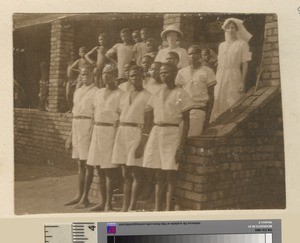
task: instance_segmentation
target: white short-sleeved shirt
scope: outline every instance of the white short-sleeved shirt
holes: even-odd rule
[[[152,85],[156,82],[152,77],[145,77],[143,81],[143,88],[147,90],[148,87]]]
[[[121,113],[120,118],[120,122],[136,123],[140,124],[144,124],[144,113],[151,110],[147,105],[151,95],[148,91],[144,89],[138,93],[132,103],[130,105],[130,94],[132,90],[127,91],[122,97],[120,101],[119,109]]]
[[[136,60],[137,65],[140,65],[143,57],[145,56],[147,52],[146,47],[146,43],[144,42],[139,42],[134,45],[134,56]]]
[[[95,111],[94,116],[94,121],[99,122],[114,123],[119,120],[119,116],[118,109],[122,95],[124,94],[124,91],[123,91],[119,89],[111,90],[106,89],[108,88],[102,88],[96,92],[94,100],[94,107]]]
[[[160,90],[161,89],[165,86],[164,85],[156,82],[152,84],[147,87],[146,90],[152,95],[153,95],[157,94]]]
[[[175,83],[183,88],[191,97],[194,103],[194,108],[205,107],[209,97],[207,88],[211,86],[216,84],[216,78],[214,73],[212,69],[206,66],[202,66],[197,69],[193,69],[189,66],[178,71],[178,72]]]
[[[126,92],[131,89],[131,83],[130,85],[129,81],[125,81],[127,82],[121,83],[118,87],[118,88],[124,91],[125,92]]]
[[[99,89],[93,84],[87,86],[84,85],[77,89],[74,94],[74,106],[72,112],[73,116],[87,116],[92,117],[94,113],[94,98],[96,93]]]
[[[111,55],[115,54],[117,55],[118,71],[118,77],[126,78],[125,72],[124,69],[125,64],[129,63],[130,62],[134,59],[134,46],[132,45],[126,45],[123,43],[117,43],[119,44],[115,44],[111,49],[107,51],[106,55],[112,56]]]
[[[174,49],[171,49],[168,47],[159,51],[155,59],[156,62],[162,62],[162,63],[166,62],[166,59],[167,55],[170,51],[174,51],[174,52],[178,53],[179,57],[179,62],[177,66],[179,70],[180,69],[189,65],[189,61],[187,52],[184,48],[178,47]]]
[[[181,88],[177,87],[172,90],[170,90],[168,96],[164,99],[164,90],[168,88],[164,86],[156,95],[152,95],[147,105],[150,109],[151,107],[154,111],[154,123],[164,123],[179,124],[182,119],[182,113],[189,110],[193,107],[193,102],[191,98],[187,92]]]

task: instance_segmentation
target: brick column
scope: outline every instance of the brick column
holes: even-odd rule
[[[170,25],[176,25],[183,33],[183,38],[180,43],[181,47],[186,48],[188,48],[194,41],[194,34],[195,28],[194,21],[190,21],[194,19],[194,16],[185,16],[182,14],[165,14],[164,17],[164,24],[163,29],[165,29]],[[166,45],[165,41],[162,45]]]
[[[67,63],[74,55],[74,42],[73,44],[74,36],[74,27],[68,23],[67,23],[62,20],[57,20],[52,23],[51,30],[51,37],[50,70],[49,79],[50,83],[48,99],[49,105],[49,110],[53,112],[61,112],[65,110],[66,103],[65,98],[65,89],[63,85],[67,75]]]
[[[266,16],[265,25],[264,41],[263,48],[262,59],[263,71],[261,79],[261,86],[280,86],[280,72],[279,57],[278,34],[278,27],[277,18],[276,14],[269,14]]]

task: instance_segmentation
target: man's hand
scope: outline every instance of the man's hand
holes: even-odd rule
[[[135,152],[135,158],[137,159],[143,156],[145,144],[146,144],[148,139],[148,135],[144,135],[146,134],[142,135],[142,137],[140,143]]]
[[[182,146],[181,146],[177,149],[175,157],[176,164],[182,164],[180,163],[184,162],[185,158],[184,150]]]
[[[244,82],[242,82],[239,87],[239,92],[244,92],[245,90],[245,86]]]
[[[66,141],[65,146],[66,151],[70,151],[72,147],[72,141],[69,137]]]

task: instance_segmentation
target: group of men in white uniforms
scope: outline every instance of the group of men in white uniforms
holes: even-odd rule
[[[113,184],[118,180],[117,166],[121,166],[123,181],[123,203],[121,211],[135,210],[140,189],[144,178],[143,168],[149,168],[153,170],[155,175],[155,211],[163,210],[164,203],[166,210],[172,210],[174,206],[174,198],[176,182],[176,173],[183,158],[187,136],[195,136],[200,135],[205,121],[206,108],[209,103],[215,82],[213,71],[199,64],[201,50],[196,46],[191,46],[188,50],[190,66],[178,70],[175,65],[167,63],[153,63],[149,69],[160,79],[161,83],[153,82],[147,89],[143,87],[143,70],[138,66],[132,66],[129,70],[129,81],[127,92],[118,88],[116,80],[118,75],[117,69],[109,64],[104,67],[102,77],[106,87],[99,90],[93,84],[92,70],[84,68],[80,71],[84,85],[75,92],[73,114],[72,136],[66,143],[67,148],[73,147],[72,157],[79,160],[79,188],[77,196],[65,205],[77,204],[76,208],[83,208],[88,206],[88,194],[93,177],[93,169],[96,165],[100,181],[100,202],[91,210],[102,211],[112,211],[111,201]]]

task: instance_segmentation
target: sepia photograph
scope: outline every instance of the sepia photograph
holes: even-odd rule
[[[36,214],[106,212],[144,212],[197,210],[286,209],[285,163],[281,84],[279,58],[278,21],[276,13],[259,14],[255,13],[136,13],[13,13],[13,29],[14,171],[14,206],[16,215]]]

